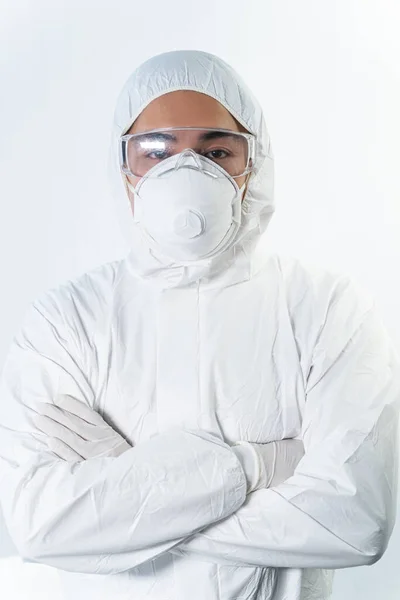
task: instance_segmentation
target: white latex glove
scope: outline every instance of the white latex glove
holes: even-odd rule
[[[304,455],[304,448],[302,440],[292,439],[286,439],[263,444],[258,444],[242,441],[240,441],[233,445],[232,449],[236,454],[241,462],[248,484],[248,494],[259,489],[273,487],[285,481],[294,474],[296,468],[301,459]]]
[[[48,448],[60,458],[70,462],[80,461],[92,458],[105,456],[116,457],[132,447],[126,440],[104,421],[100,414],[72,396],[63,395],[57,398],[56,404],[42,402],[38,404],[38,408],[41,412],[35,414],[32,418],[37,428],[48,436],[47,441]]]

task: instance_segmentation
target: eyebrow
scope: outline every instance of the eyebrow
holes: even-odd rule
[[[177,137],[171,133],[161,132],[150,132],[148,133],[144,132],[138,135],[135,139],[140,142],[140,141],[148,139],[171,141],[177,141]],[[231,137],[235,136],[236,132],[227,132],[209,131],[199,136],[198,141],[207,141],[224,137]]]
[[[199,141],[207,141],[211,139],[219,138],[224,137],[233,137],[235,136],[235,132],[224,132],[210,131],[203,134],[199,137]]]

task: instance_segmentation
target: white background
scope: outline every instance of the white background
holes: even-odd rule
[[[269,228],[269,239],[277,250],[350,273],[374,292],[396,345],[400,349],[399,287],[400,163],[400,6],[398,0],[174,0],[164,1],[0,0],[0,268],[1,272],[0,321],[0,359],[1,363],[26,304],[41,292],[106,261],[121,257],[127,249],[120,235],[107,182],[106,165],[112,113],[118,91],[133,68],[153,54],[175,49],[200,49],[216,53],[233,65],[244,77],[263,104],[275,152],[277,212]],[[400,525],[384,558],[374,566],[337,572],[334,599],[397,600],[400,587],[400,571],[397,558],[400,550]],[[0,559],[1,594],[8,600],[58,600],[56,573],[44,566],[22,565],[17,557]],[[5,557],[14,551],[1,526],[0,553]]]

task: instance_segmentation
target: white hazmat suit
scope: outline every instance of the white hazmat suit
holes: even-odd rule
[[[176,90],[194,90],[215,97],[258,140],[255,167],[243,202],[241,225],[233,244],[218,257],[182,265],[150,251],[132,221],[127,228],[131,249],[126,258],[106,264],[50,290],[30,304],[5,361],[0,390],[0,500],[12,538],[24,559],[60,568],[66,598],[76,600],[323,600],[330,597],[333,569],[376,563],[387,547],[395,519],[398,404],[400,396],[399,362],[370,297],[347,277],[256,249],[273,213],[273,158],[261,107],[239,76],[221,59],[200,51],[176,51],[154,57],[138,68],[124,86],[116,108],[113,136],[114,170],[117,166],[117,141],[154,97]],[[62,460],[47,447],[46,436],[34,423],[42,402],[51,403],[67,393],[98,412],[133,446],[117,456],[95,456],[80,462]],[[303,439],[305,454],[292,475],[284,482],[248,493],[243,467],[230,446],[239,441],[266,443],[289,438]],[[128,213],[128,199],[120,176],[116,174],[120,206]]]

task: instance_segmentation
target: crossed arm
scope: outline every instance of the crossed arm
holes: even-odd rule
[[[77,463],[64,462],[48,450],[44,434],[35,426],[33,416],[39,402],[50,400],[65,392],[91,406],[94,395],[68,344],[68,332],[61,320],[53,323],[42,307],[32,305],[26,322],[15,337],[3,370],[0,391],[0,499],[10,532],[22,556],[66,570],[93,573],[118,573],[150,560],[167,551],[200,556],[205,560],[250,566],[334,568],[370,564],[378,560],[386,548],[394,523],[396,496],[398,407],[400,394],[399,362],[373,308],[353,320],[343,343],[332,346],[328,324],[320,337],[307,384],[307,400],[303,423],[304,458],[290,478],[269,489],[262,489],[246,496],[246,482],[241,464],[227,443],[203,432],[173,431],[159,435],[115,457],[100,457]]]

